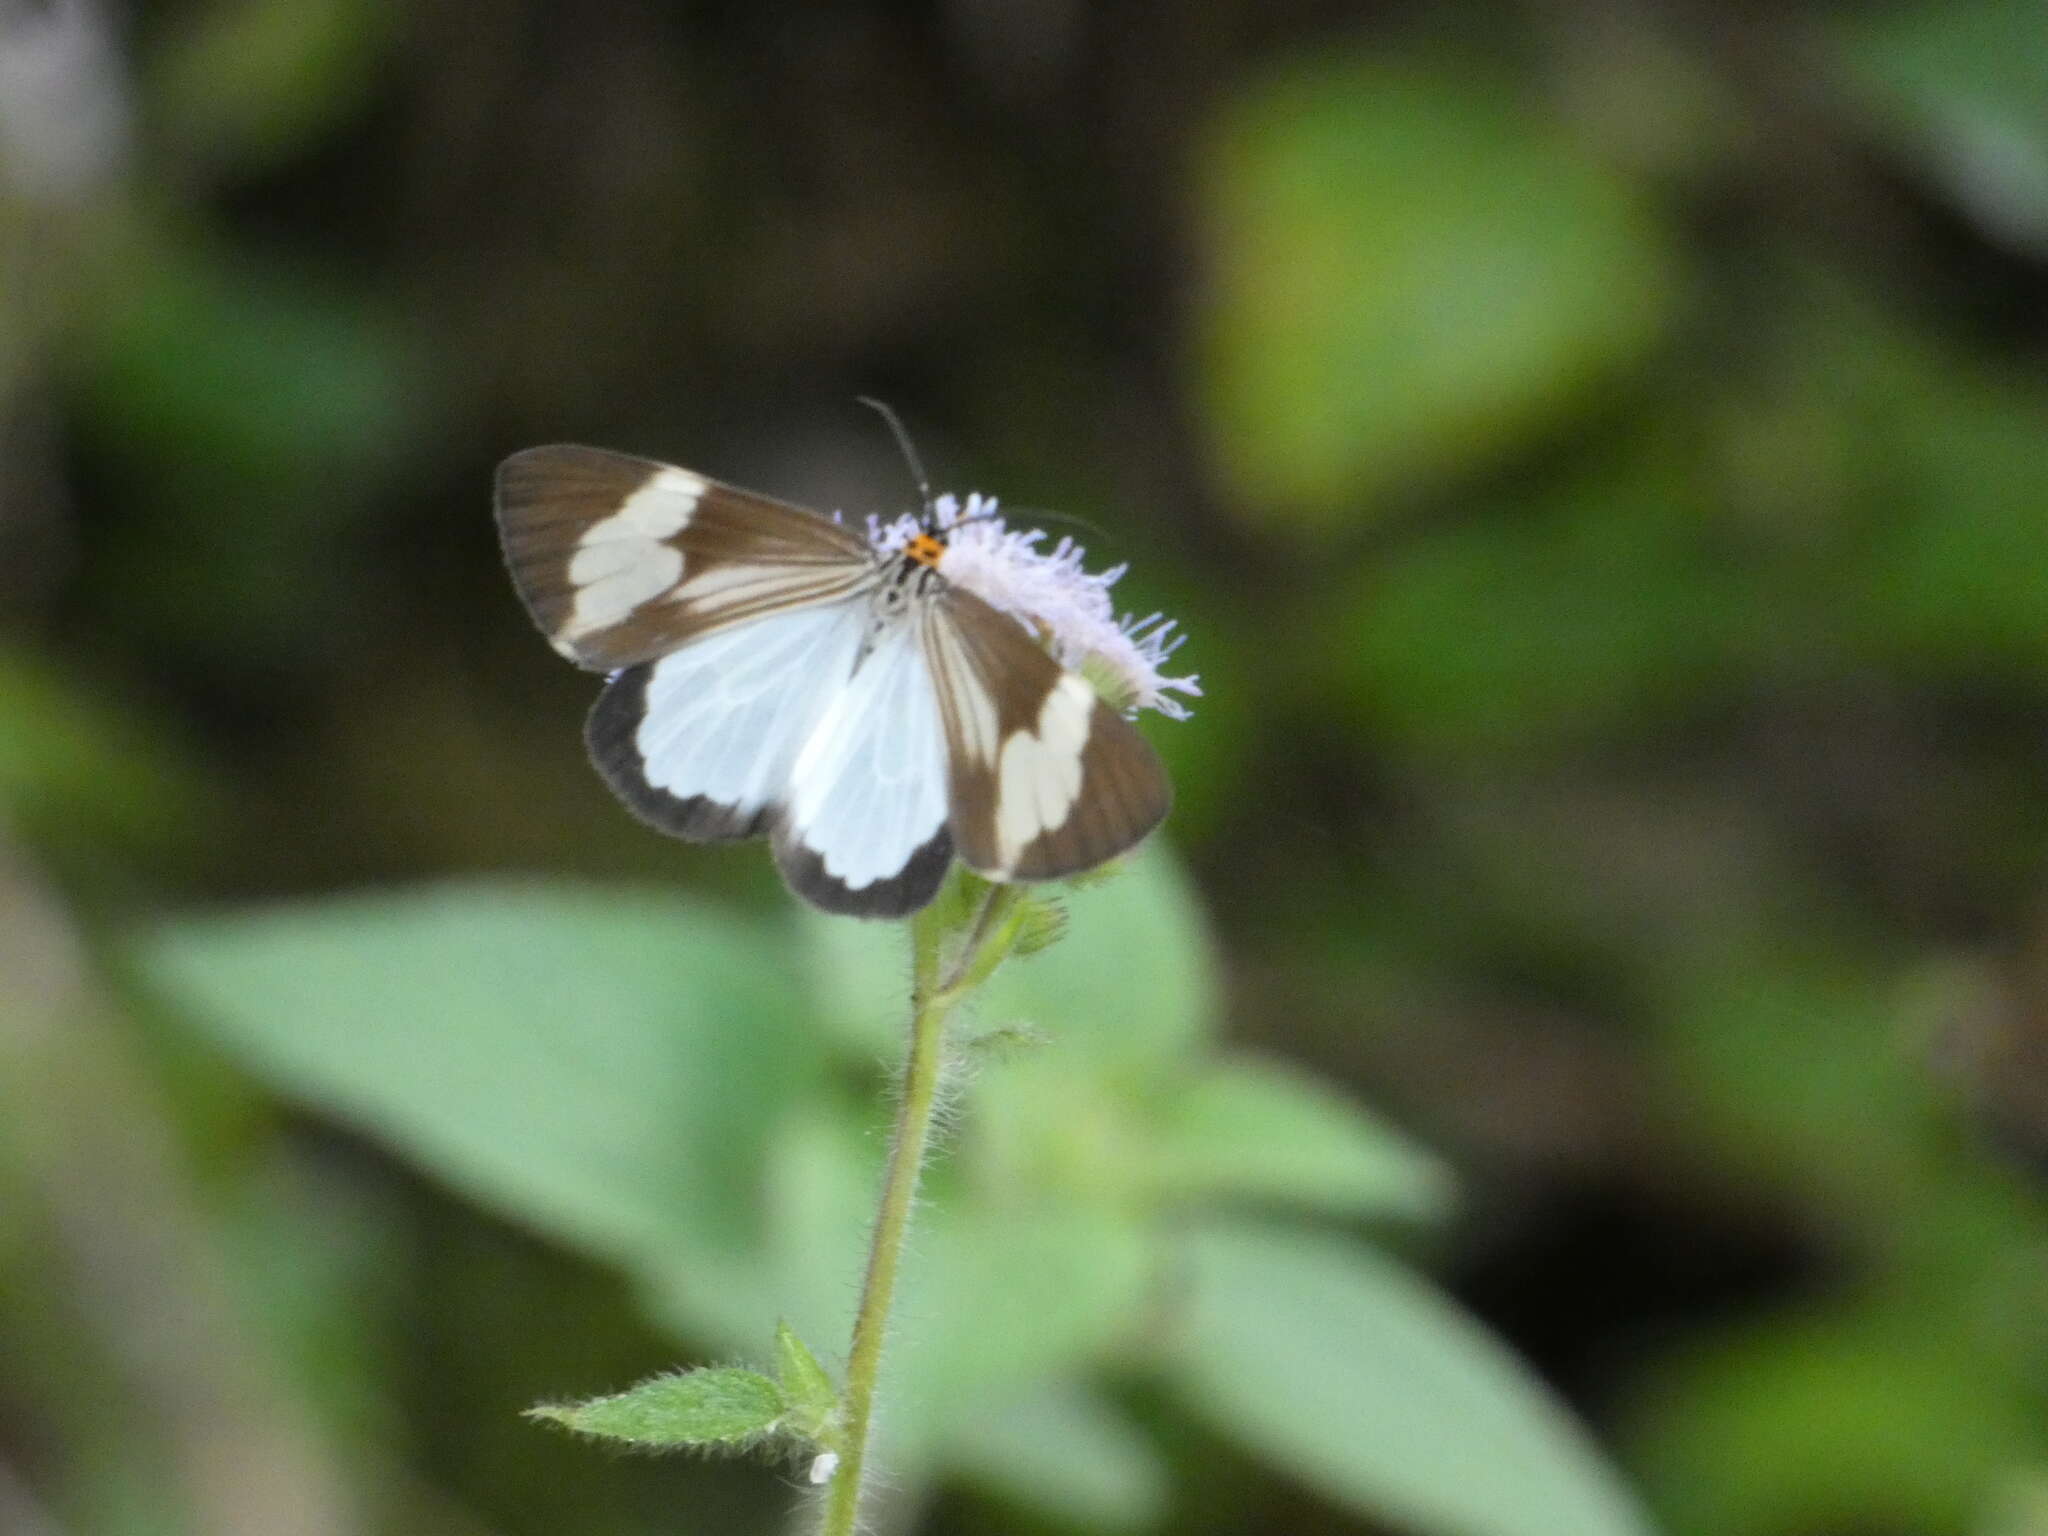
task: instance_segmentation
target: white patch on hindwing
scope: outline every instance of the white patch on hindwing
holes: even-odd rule
[[[687,526],[709,484],[701,477],[681,469],[665,468],[650,477],[621,504],[616,512],[586,528],[568,565],[568,577],[575,590],[574,608],[561,638],[572,639],[619,624],[644,603],[673,587],[683,574],[683,554],[669,542]]]
[[[783,834],[815,855],[829,877],[856,891],[898,876],[944,825],[947,813],[945,746],[933,681],[912,627],[877,607],[866,616],[851,676],[831,679],[840,683],[790,771]]]
[[[1097,698],[1091,686],[1075,673],[1065,673],[1043,701],[1035,727],[1014,732],[1003,745],[998,766],[995,826],[998,861],[1003,870],[1011,869],[1034,839],[1065,824],[1082,789],[1083,759]]]
[[[786,796],[792,765],[843,684],[860,638],[860,614],[848,605],[825,605],[779,613],[703,636],[655,662],[649,674],[644,697],[645,713],[632,737],[646,783],[682,800],[702,797],[746,819]]]

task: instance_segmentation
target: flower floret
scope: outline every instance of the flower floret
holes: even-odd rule
[[[1108,590],[1128,569],[1121,564],[1094,574],[1084,568],[1085,549],[1065,535],[1047,549],[1043,530],[1009,530],[998,513],[996,499],[972,493],[964,501],[947,494],[934,499],[931,516],[947,547],[938,569],[948,579],[1028,625],[1060,664],[1083,672],[1116,705],[1128,711],[1151,708],[1174,719],[1187,719],[1188,707],[1173,695],[1201,696],[1197,675],[1166,677],[1161,668],[1185,640],[1175,622],[1156,612],[1141,619],[1116,615]],[[885,523],[870,516],[867,536],[882,553],[899,553],[923,526],[918,516],[909,513]]]

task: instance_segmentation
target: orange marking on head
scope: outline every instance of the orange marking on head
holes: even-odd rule
[[[947,548],[943,542],[929,533],[918,533],[909,540],[902,551],[905,557],[917,564],[936,569]]]

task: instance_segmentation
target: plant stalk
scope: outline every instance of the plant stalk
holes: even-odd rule
[[[1003,921],[1015,903],[1015,887],[995,884],[989,890],[950,970],[943,970],[944,925],[924,912],[912,921],[913,984],[910,1038],[895,1126],[849,1354],[843,1398],[843,1446],[827,1495],[821,1536],[855,1536],[864,1480],[875,1390],[902,1251],[929,1142],[944,1065],[945,1024],[955,1004],[989,969],[978,964],[991,940],[1010,936]]]

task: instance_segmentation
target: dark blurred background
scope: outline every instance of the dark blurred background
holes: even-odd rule
[[[77,1038],[36,1020],[103,1015],[76,1112],[123,1138],[107,1167],[66,1165],[58,1138],[18,1137],[4,1161],[0,1231],[0,1528],[176,1530],[121,1465],[134,1441],[89,1435],[135,1342],[65,1304],[64,1255],[106,1240],[233,1265],[207,1207],[252,1139],[292,1139],[349,1168],[336,1330],[329,1364],[393,1426],[389,1531],[745,1530],[768,1473],[617,1460],[477,1415],[559,1385],[611,1386],[672,1356],[607,1272],[466,1203],[355,1132],[281,1106],[235,1068],[129,1016],[118,935],[163,913],[496,870],[653,880],[767,912],[785,901],[760,850],[692,851],[643,833],[587,770],[575,727],[592,689],[530,631],[498,564],[487,497],[495,461],[537,441],[593,441],[855,514],[905,505],[907,474],[858,393],[894,403],[941,483],[1089,518],[1094,559],[1132,562],[1119,605],[1178,616],[1207,693],[1191,723],[1149,722],[1180,792],[1166,838],[1192,869],[1222,959],[1229,1035],[1338,1082],[1444,1155],[1464,1192],[1422,1261],[1575,1405],[1671,1531],[1779,1536],[2037,1536],[2048,1529],[2043,1189],[2048,1126],[2048,11],[2036,0],[1813,4],[1478,0],[1367,4],[1013,0],[818,5],[422,0],[0,0],[0,1007],[17,1110]],[[1232,1501],[1170,1500],[1172,1532],[1381,1529],[1245,1460]],[[930,1532],[1062,1530],[968,1488],[924,1506]],[[333,1469],[296,1439],[268,1462],[302,1516]],[[1169,1462],[1187,1470],[1218,1452],[1160,1411]],[[215,1361],[254,1347],[221,1302]],[[388,1327],[368,1341],[343,1326],[374,1292]],[[536,1458],[579,1495],[519,1494]]]

